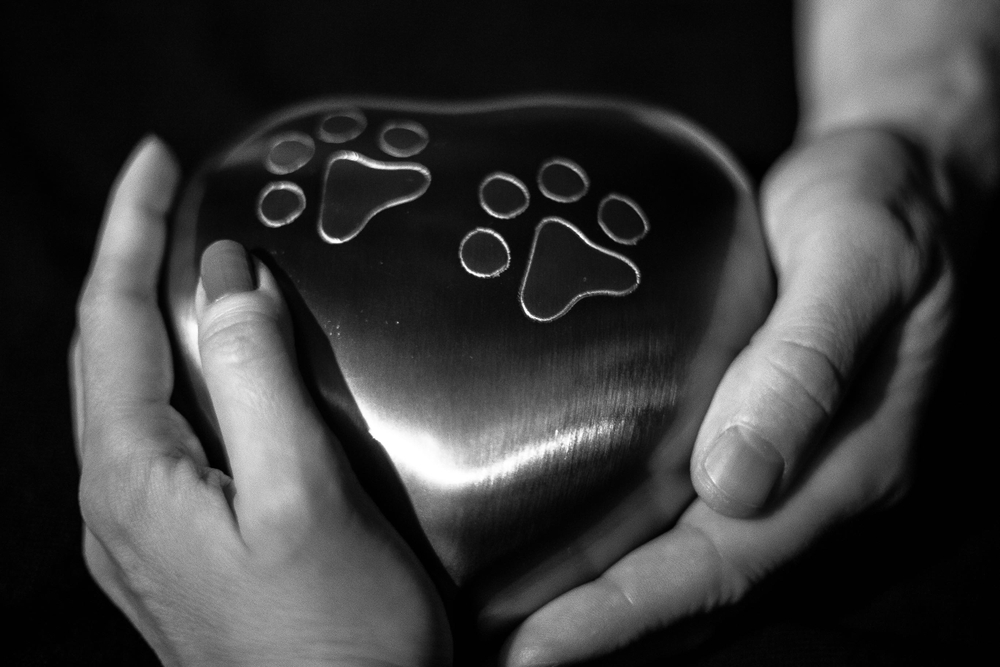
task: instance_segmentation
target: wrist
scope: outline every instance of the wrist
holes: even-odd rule
[[[802,44],[800,139],[809,139],[853,127],[884,127],[904,136],[924,153],[932,169],[940,173],[942,199],[951,211],[978,209],[996,195],[1000,166],[1000,104],[996,82],[1000,67],[1000,8],[994,3],[972,1],[959,4],[944,0],[866,0],[859,2],[806,2],[800,15]]]

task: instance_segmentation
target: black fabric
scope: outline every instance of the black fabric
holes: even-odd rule
[[[704,124],[730,145],[758,179],[791,140],[795,118],[789,2],[508,2],[274,2],[252,1],[55,3],[39,0],[9,8],[0,26],[0,72],[6,113],[0,183],[3,239],[0,243],[0,449],[0,491],[4,536],[0,559],[0,600],[6,665],[145,665],[157,660],[138,635],[89,579],[80,556],[81,525],[76,502],[77,469],[72,450],[64,358],[74,324],[74,302],[86,270],[107,192],[125,156],[141,135],[154,130],[176,150],[187,173],[216,145],[262,114],[306,98],[347,92],[455,99],[541,91],[564,91],[626,96],[675,108]],[[979,266],[966,282],[970,290],[956,348],[924,434],[915,492],[902,506],[848,525],[732,610],[698,619],[643,643],[619,659],[619,664],[661,663],[703,665],[834,665],[917,664],[989,647],[997,549],[991,485],[996,457],[987,437],[988,390],[977,382],[991,356],[987,330],[976,312],[996,298],[986,290],[987,268]]]

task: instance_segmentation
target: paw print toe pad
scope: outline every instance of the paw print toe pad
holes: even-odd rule
[[[357,138],[365,129],[367,125],[367,121],[364,115],[355,109],[342,109],[327,115],[320,121],[318,132],[319,138],[326,143],[343,143]]]
[[[401,158],[411,157],[422,152],[429,142],[429,136],[427,130],[421,125],[413,121],[397,121],[386,124],[379,135],[379,145],[383,152],[394,157]]]
[[[501,219],[511,219],[521,214],[528,208],[530,197],[527,187],[513,175],[502,172],[494,172],[486,177],[482,182],[479,190],[479,201],[482,208],[491,216]]]
[[[296,184],[289,181],[272,182],[265,186],[258,197],[257,206],[257,215],[261,222],[267,226],[275,228],[284,226],[294,221],[305,210],[306,202],[303,190]]]
[[[601,201],[598,211],[598,222],[603,231],[613,240],[619,243],[627,245],[634,245],[649,232],[649,223],[644,213],[637,203],[631,199],[622,195],[614,194],[609,194]]]
[[[311,137],[305,134],[296,132],[276,136],[272,141],[265,162],[265,166],[269,172],[278,175],[289,174],[299,169],[310,161],[315,151],[315,145]]]
[[[510,250],[504,239],[495,231],[485,228],[476,228],[470,232],[462,239],[459,250],[460,260],[464,269],[473,276],[484,278],[496,277],[509,267],[510,261]]]
[[[562,203],[574,202],[582,198],[589,189],[589,179],[584,169],[574,162],[565,158],[555,157],[544,162],[538,172],[538,186],[543,195],[552,200]]]

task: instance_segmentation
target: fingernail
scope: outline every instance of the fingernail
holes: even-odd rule
[[[707,475],[718,489],[731,501],[750,509],[759,509],[766,503],[781,479],[785,466],[783,458],[770,443],[751,432],[732,426],[720,435],[704,460],[704,468]]]
[[[232,240],[221,240],[213,243],[203,252],[200,269],[203,286],[209,302],[214,302],[227,295],[252,291],[255,287],[249,258],[243,246]]]

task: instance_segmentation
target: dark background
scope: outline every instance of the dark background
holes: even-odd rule
[[[0,21],[0,82],[6,114],[0,160],[0,496],[3,536],[0,551],[0,657],[15,665],[155,665],[155,655],[89,579],[80,556],[81,525],[76,503],[77,467],[72,453],[65,357],[74,322],[74,302],[86,271],[107,192],[126,155],[143,134],[156,131],[176,150],[187,173],[213,148],[259,116],[304,98],[360,92],[453,100],[542,91],[622,95],[679,109],[728,142],[757,180],[791,141],[795,120],[790,2],[542,2],[510,3],[361,1],[357,2],[141,2],[122,0],[98,3],[21,2]],[[622,660],[629,665],[667,650],[674,664],[713,665],[743,664],[806,665],[919,664],[992,649],[996,598],[995,431],[985,426],[996,390],[986,389],[995,364],[982,311],[996,306],[991,268],[971,261],[965,274],[959,326],[951,356],[920,444],[915,490],[902,505],[850,524],[757,590],[744,604],[649,641]]]

